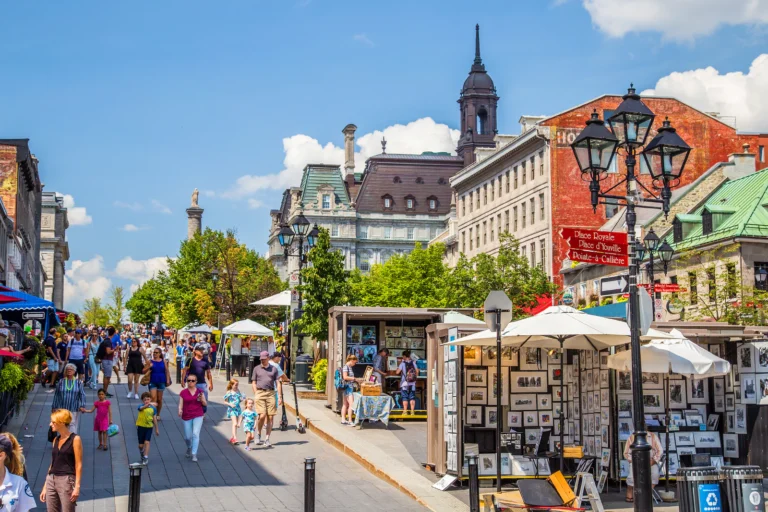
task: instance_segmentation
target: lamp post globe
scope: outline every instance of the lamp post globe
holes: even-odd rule
[[[316,223],[314,226],[307,236],[307,242],[309,247],[312,248],[315,246],[319,235],[319,229]]]
[[[638,263],[639,262],[643,261],[645,259],[646,251],[646,246],[638,240],[636,240],[635,243],[635,250]]]
[[[768,269],[764,268],[761,268],[756,271],[755,276],[756,282],[760,284],[765,284],[768,279]]]
[[[218,269],[214,268],[211,272],[211,280],[212,280],[214,284],[218,281],[219,275],[219,273]]]
[[[655,233],[652,227],[643,239],[645,249],[650,252],[657,252],[661,240]]]
[[[294,221],[292,227],[295,234],[304,237],[308,232],[310,228],[310,223],[304,215],[303,213],[300,213]]]
[[[278,240],[280,244],[284,249],[288,248],[292,245],[295,234],[293,230],[287,225],[283,224],[280,229],[278,233]]]
[[[669,263],[672,259],[674,255],[674,250],[670,244],[665,240],[660,246],[658,250],[661,259],[665,265]]]
[[[678,135],[667,117],[657,134],[646,147],[642,154],[651,175],[655,181],[672,182],[679,180],[682,174],[691,150],[690,146]]]
[[[617,107],[613,114],[608,120],[611,130],[618,140],[620,145],[629,148],[636,148],[644,145],[655,116],[651,110],[642,102],[633,85],[630,85],[627,94],[624,95],[622,103]]]
[[[600,182],[609,168],[616,152],[618,140],[614,134],[606,128],[595,110],[586,124],[586,128],[579,134],[571,145],[575,157],[583,178],[590,180],[591,203],[595,212],[599,202]]]

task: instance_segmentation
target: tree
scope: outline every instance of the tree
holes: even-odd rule
[[[303,314],[301,318],[295,321],[293,326],[297,331],[312,337],[318,341],[327,341],[328,335],[328,310],[333,306],[346,304],[349,299],[350,286],[348,280],[348,273],[344,268],[344,258],[343,254],[331,248],[331,242],[328,230],[320,228],[316,245],[309,251],[307,258],[309,265],[301,270],[302,285],[297,288],[302,295],[303,307]]]
[[[167,276],[162,272],[160,275],[143,283],[133,294],[130,299],[126,302],[126,307],[130,312],[130,321],[137,323],[151,323],[155,321],[156,316],[159,312],[168,302],[168,295],[166,289]],[[187,324],[182,323],[181,327]]]
[[[107,305],[106,308],[109,314],[109,323],[116,326],[121,325],[125,311],[124,289],[120,286],[113,286],[110,291],[111,304]]]
[[[466,258],[464,254],[461,254],[455,267],[448,273],[445,290],[447,307],[462,308],[475,308],[482,304],[485,300],[478,302],[480,293],[477,289],[479,285],[475,279],[475,270],[471,261]]]
[[[93,324],[101,326],[106,326],[109,322],[109,311],[101,305],[101,298],[95,297],[94,298],[86,299],[83,305],[83,310],[81,315],[83,322],[89,325]]]

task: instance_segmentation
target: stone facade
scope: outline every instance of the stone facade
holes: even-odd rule
[[[42,202],[41,235],[41,243],[40,258],[45,277],[43,281],[43,298],[54,303],[55,307],[59,310],[64,309],[64,287],[65,265],[70,258],[68,243],[66,237],[66,231],[69,226],[67,212],[63,205],[63,197],[54,192],[44,192]]]

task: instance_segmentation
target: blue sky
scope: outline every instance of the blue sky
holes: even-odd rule
[[[768,64],[757,60],[767,41],[765,13],[755,11],[746,0],[704,0],[704,9],[687,0],[644,0],[641,15],[630,0],[484,1],[359,2],[315,0],[199,2],[194,1],[74,2],[17,2],[4,5],[0,46],[2,62],[0,137],[26,137],[38,159],[46,190],[72,195],[74,225],[67,231],[71,254],[66,308],[77,310],[85,296],[103,296],[110,284],[134,286],[162,267],[160,257],[175,254],[186,231],[185,210],[194,187],[200,188],[205,225],[220,229],[235,228],[246,243],[265,252],[270,209],[278,207],[281,189],[310,158],[340,164],[341,129],[350,122],[358,125],[358,136],[427,117],[454,130],[458,122],[457,94],[473,60],[474,23],[481,24],[482,56],[499,92],[499,128],[502,133],[517,133],[520,114],[551,114],[604,93],[622,93],[631,80],[640,89],[656,88],[658,93],[676,93],[704,109],[740,109],[766,81]],[[446,149],[449,132],[420,134],[424,124],[402,128],[388,151]],[[764,104],[735,112],[752,129],[768,111]],[[359,167],[381,137],[372,135],[356,161]],[[706,84],[716,84],[722,92],[707,92]],[[296,143],[286,153],[284,138]],[[407,139],[425,147],[404,147]],[[666,4],[664,17],[653,14]],[[734,96],[745,100],[728,104]]]

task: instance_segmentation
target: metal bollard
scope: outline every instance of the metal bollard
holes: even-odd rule
[[[305,458],[305,475],[304,498],[304,512],[315,512],[315,458]]]
[[[183,359],[176,359],[177,364],[176,365],[176,380],[177,384],[182,384],[180,385],[184,386],[184,383],[182,383],[182,379],[181,374],[183,363]]]
[[[469,490],[470,512],[480,512],[479,497],[479,485],[478,462],[478,455],[468,455],[464,457],[467,461],[469,472]]]
[[[141,477],[143,466],[141,463],[131,463],[129,466],[130,472],[128,506],[128,512],[140,512],[140,499]]]

